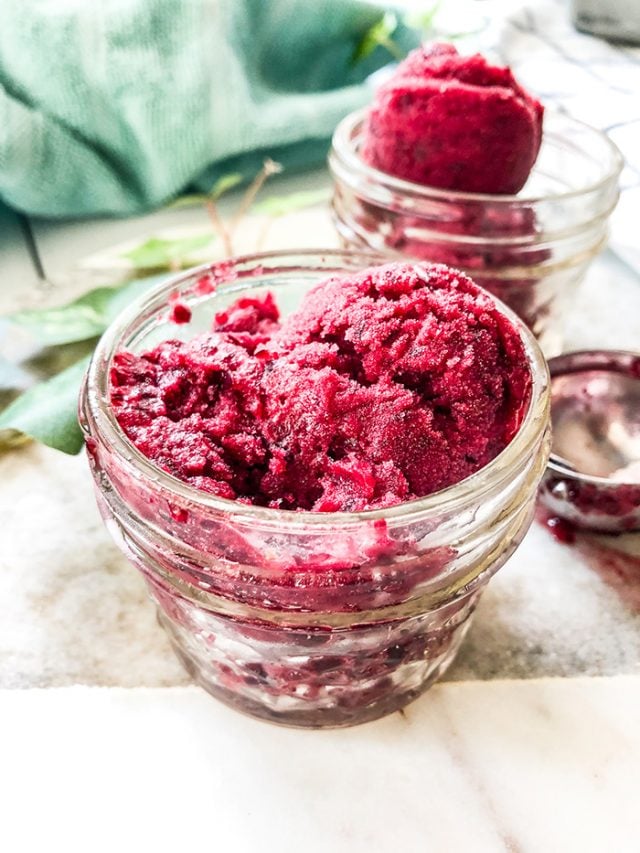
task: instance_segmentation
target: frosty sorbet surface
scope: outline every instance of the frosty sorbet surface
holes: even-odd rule
[[[541,145],[543,106],[519,85],[508,68],[491,65],[482,55],[461,56],[452,44],[436,44],[413,51],[398,67],[393,77],[379,90],[367,116],[363,130],[362,157],[367,163],[384,172],[417,183],[438,188],[479,193],[516,193],[524,186]]]
[[[531,375],[519,333],[471,279],[442,265],[390,264],[325,280],[309,291],[296,312],[282,319],[272,296],[241,298],[214,318],[212,331],[185,342],[169,340],[140,355],[122,351],[115,356],[111,372],[111,402],[119,424],[140,451],[165,470],[197,488],[222,497],[274,508],[327,511],[355,511],[388,506],[429,494],[464,479],[492,460],[517,432],[529,399]]]

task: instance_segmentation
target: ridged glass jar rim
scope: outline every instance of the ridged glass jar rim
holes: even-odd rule
[[[341,271],[353,271],[385,261],[375,254],[347,251],[314,249],[288,252],[279,251],[254,254],[196,267],[169,278],[135,300],[112,322],[99,341],[86,374],[80,405],[80,421],[86,436],[102,442],[125,463],[132,477],[145,479],[169,494],[202,510],[230,515],[236,519],[279,528],[298,528],[313,527],[317,530],[343,528],[383,520],[408,522],[462,509],[469,503],[509,482],[514,465],[534,452],[549,419],[549,376],[546,361],[533,335],[517,315],[498,300],[491,296],[500,311],[518,330],[530,365],[532,382],[529,405],[519,430],[504,450],[482,469],[459,482],[433,494],[385,508],[351,512],[322,513],[309,511],[281,510],[244,504],[203,492],[163,470],[140,452],[118,424],[109,400],[109,373],[114,354],[125,348],[139,329],[152,327],[155,318],[166,312],[169,298],[186,291],[204,275],[211,275],[216,281],[217,292],[239,295],[251,285],[284,271],[318,272],[318,280]],[[198,299],[212,300],[210,295]]]
[[[541,195],[472,193],[430,187],[392,176],[375,168],[364,161],[358,152],[358,143],[363,122],[367,112],[366,108],[350,113],[340,122],[334,132],[329,160],[329,166],[335,177],[371,202],[384,204],[392,194],[397,205],[399,197],[406,200],[407,211],[420,216],[419,203],[426,203],[490,205],[497,209],[518,206],[528,207],[550,201],[562,201],[579,198],[600,191],[609,184],[616,184],[625,162],[620,151],[613,141],[604,133],[578,120],[550,110],[546,110],[543,132],[553,133],[553,125],[560,122],[572,126],[601,144],[608,155],[608,162],[602,164],[603,174],[596,180],[586,183],[583,187]]]

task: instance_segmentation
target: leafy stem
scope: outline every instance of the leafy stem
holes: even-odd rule
[[[180,197],[172,202],[168,207],[184,207],[203,203],[216,234],[220,237],[225,257],[230,257],[234,254],[233,245],[233,236],[239,224],[252,207],[258,194],[269,177],[282,172],[282,166],[270,158],[266,158],[260,170],[246,189],[228,225],[221,215],[217,203],[222,196],[243,181],[243,175],[236,173],[222,176],[214,184],[208,193],[192,194]]]
[[[400,60],[404,59],[404,54],[391,37],[398,27],[398,20],[395,14],[387,12],[366,31],[356,46],[352,58],[352,64],[354,65],[362,61],[372,54],[377,47],[383,47],[396,59]]]
[[[35,356],[46,360],[45,381],[37,381],[43,374],[42,368],[37,371],[36,382],[25,390],[22,376],[6,371],[0,385],[7,392],[0,404],[9,403],[0,413],[0,451],[16,448],[25,442],[24,435],[67,453],[77,453],[83,443],[76,416],[77,397],[87,360],[83,356],[94,347],[99,336],[127,304],[166,277],[166,271],[182,267],[194,252],[205,249],[213,239],[209,233],[170,239],[151,237],[125,254],[139,273],[139,277],[112,287],[99,287],[62,306],[19,311],[8,317],[10,323],[27,331],[44,349]],[[282,169],[271,160],[267,160],[241,199],[231,225],[225,225],[216,204],[218,198],[242,180],[241,175],[228,175],[219,179],[209,193],[183,197],[171,205],[177,207],[205,204],[227,254],[232,254],[231,232],[249,211],[265,217],[264,238],[269,226],[279,217],[328,201],[328,189],[310,190],[268,197],[256,204],[256,198],[268,178]],[[165,272],[156,276],[148,275],[153,270]]]
[[[268,178],[282,171],[282,165],[269,158],[266,158],[261,169],[247,189],[238,206],[231,220],[229,229],[232,236],[238,225],[244,216],[248,213],[261,189]]]
[[[378,47],[385,49],[394,59],[400,61],[404,59],[406,54],[392,37],[396,32],[400,23],[397,16],[391,12],[386,12],[365,32],[356,46],[351,61],[353,66],[369,57]],[[428,38],[433,36],[435,19],[443,0],[435,0],[432,6],[425,11],[419,11],[407,12],[401,19],[403,25],[420,33],[422,38]]]
[[[216,202],[212,198],[207,198],[205,205],[208,214],[213,226],[215,232],[219,234],[223,247],[224,252],[226,257],[231,257],[233,254],[233,249],[231,236],[220,215]]]

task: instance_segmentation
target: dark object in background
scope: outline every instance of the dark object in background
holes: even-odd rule
[[[587,0],[572,0],[572,16],[574,24],[578,30],[609,39],[619,41],[640,44],[640,3],[636,0]]]

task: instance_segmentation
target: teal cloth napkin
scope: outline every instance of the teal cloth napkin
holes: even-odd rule
[[[365,103],[370,96],[365,81],[368,75],[391,58],[381,47],[361,62],[353,64],[353,52],[365,33],[382,15],[381,8],[349,0],[98,0],[0,0],[0,199],[20,211],[52,218],[99,214],[127,215],[157,206],[190,187],[208,189],[218,175],[237,170],[252,178],[266,154],[292,168],[323,159],[333,129],[342,116]],[[412,45],[416,35],[400,26],[393,39],[404,48]]]

